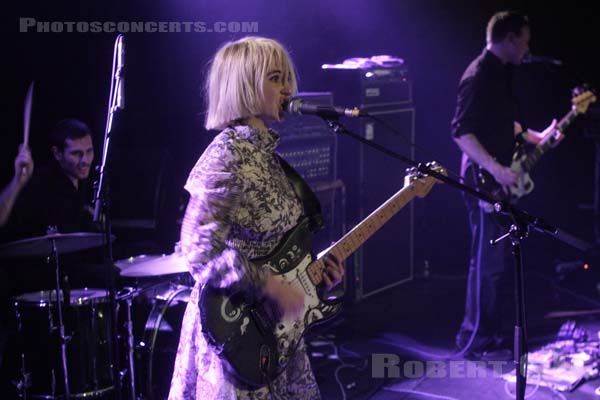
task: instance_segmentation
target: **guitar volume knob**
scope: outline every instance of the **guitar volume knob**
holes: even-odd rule
[[[279,366],[283,367],[284,366],[286,365],[287,361],[287,357],[286,357],[282,355],[278,358],[278,362]]]
[[[278,342],[278,346],[279,350],[284,350],[288,348],[289,347],[289,343],[286,339],[281,338]]]

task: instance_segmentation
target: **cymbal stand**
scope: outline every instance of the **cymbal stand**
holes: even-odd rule
[[[63,315],[63,299],[60,282],[60,269],[58,257],[58,250],[56,240],[52,238],[52,257],[55,263],[56,296],[56,301],[59,320],[59,335],[61,350],[61,357],[64,381],[64,389],[65,391],[64,400],[70,400],[70,391],[68,373],[66,348],[68,339],[65,335],[65,329]]]
[[[22,352],[20,363],[20,368],[21,380],[14,383],[16,387],[19,399],[24,400],[29,400],[29,393],[28,391],[31,386],[31,375],[26,368],[25,356]]]
[[[118,298],[118,300],[125,300],[126,304],[126,315],[127,317],[125,325],[127,330],[127,355],[129,367],[130,391],[130,398],[133,400],[137,399],[136,393],[135,382],[135,370],[134,347],[133,325],[132,318],[131,307],[132,309],[132,299],[139,294],[138,290],[134,290],[125,295]]]
[[[131,399],[136,399],[135,379],[134,358],[134,347],[133,330],[133,326],[131,312],[132,302],[131,298],[126,299],[127,309],[127,332],[128,338],[127,342],[128,346],[128,357],[130,377],[130,383]]]

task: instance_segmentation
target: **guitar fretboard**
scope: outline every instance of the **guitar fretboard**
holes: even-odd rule
[[[556,139],[552,137],[543,144],[539,144],[532,152],[527,155],[525,159],[521,165],[524,172],[529,172],[537,163],[545,152],[555,143]],[[574,108],[561,119],[555,128],[561,132],[563,132],[568,127],[578,114],[575,108]]]
[[[376,232],[407,204],[416,196],[415,184],[414,182],[407,185],[395,194],[328,249],[325,254],[331,254],[340,262],[344,260],[352,254],[368,239]],[[321,258],[308,267],[307,271],[312,282],[317,285],[322,281],[322,273],[325,267]]]

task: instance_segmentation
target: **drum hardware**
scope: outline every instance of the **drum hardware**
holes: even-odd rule
[[[143,287],[141,291],[143,300],[153,305],[144,328],[144,336],[134,348],[134,342],[130,327],[132,323],[130,313],[127,317],[128,343],[128,356],[131,372],[133,368],[132,361],[134,352],[138,352],[143,360],[141,367],[146,372],[140,379],[140,398],[145,399],[157,399],[161,397],[157,394],[153,374],[155,351],[159,333],[168,322],[162,319],[173,302],[181,300],[186,301],[189,297],[190,287],[178,283],[184,283],[189,277],[187,265],[184,258],[178,253],[167,255],[140,255],[116,261],[115,266],[120,269],[121,277],[143,279],[138,283]],[[168,283],[163,280],[157,283],[149,284],[144,279],[155,278],[176,274],[186,274],[186,277],[181,276],[172,278]],[[134,393],[135,387],[130,391]]]
[[[135,379],[135,370],[134,366],[135,362],[134,357],[134,348],[133,325],[131,311],[132,302],[131,298],[126,299],[127,311],[127,334],[128,336],[127,341],[127,345],[129,366],[130,378],[130,389],[131,399],[134,400],[136,399]]]
[[[95,398],[108,394],[114,390],[111,359],[107,348],[110,338],[107,329],[107,314],[109,303],[106,290],[82,288],[72,290],[70,306],[65,306],[64,323],[70,339],[66,358],[69,365],[69,390],[72,399],[87,398]],[[65,300],[61,292],[49,291],[26,293],[15,298],[15,310],[17,314],[19,336],[21,341],[21,381],[16,384],[26,390],[19,390],[20,398],[64,399],[60,377],[56,373],[62,363],[62,358],[55,349],[57,328],[44,329],[40,324],[48,326],[56,314],[52,311],[56,304],[56,298]],[[24,361],[28,362],[25,370]]]
[[[130,384],[130,396],[132,400],[137,400],[135,380],[135,354],[134,341],[133,326],[132,313],[131,311],[133,298],[137,296],[142,290],[129,287],[124,288],[125,293],[117,295],[116,300],[119,301],[125,301],[126,307],[126,320],[124,324],[127,334],[127,359],[129,368],[128,368]],[[125,376],[122,370],[121,377]],[[117,305],[117,314],[118,312],[119,305]]]
[[[57,302],[56,300],[59,322],[59,335],[64,384],[65,396],[65,400],[70,400],[70,392],[68,371],[66,350],[67,343],[67,339],[65,335],[65,327],[63,317],[63,300],[60,295],[61,291],[60,278],[60,267],[58,257],[58,253],[57,238],[51,239],[52,247],[51,259],[53,259],[55,263],[56,294]],[[52,234],[56,234],[56,228],[50,228],[48,233]]]
[[[165,367],[173,368],[179,337],[179,329],[182,319],[192,288],[188,286],[175,284],[171,282],[163,282],[161,289],[158,284],[151,288],[149,300],[152,306],[143,326],[140,340],[136,342],[136,347],[139,363],[138,367],[139,391],[140,398],[146,400],[157,400],[167,398],[172,369],[165,370]]]
[[[122,395],[126,399],[145,400],[163,399],[167,394],[178,343],[181,322],[192,288],[172,281],[165,281],[145,289],[126,287],[118,291],[116,296],[119,319],[119,341],[122,351],[124,369],[118,371],[125,391]],[[116,389],[110,368],[112,364],[108,356],[108,345],[106,340],[110,340],[107,330],[108,295],[105,289],[73,288],[71,295],[71,306],[65,316],[65,333],[72,338],[69,342],[67,356],[69,363],[71,399],[92,398],[106,398]],[[27,346],[21,359],[20,374],[16,370],[20,399],[64,399],[59,370],[59,351],[52,346],[58,335],[56,305],[57,297],[64,299],[63,293],[54,290],[26,293],[14,298],[23,344]],[[98,358],[94,365],[83,360],[93,359]]]
[[[12,383],[15,385],[17,392],[19,398],[25,400],[29,399],[28,395],[28,391],[31,387],[31,373],[27,372],[25,364],[25,356],[22,352],[20,359],[20,380]]]
[[[20,399],[45,399],[49,400],[66,399],[95,398],[114,395],[117,385],[111,372],[116,364],[111,361],[116,355],[109,353],[110,340],[114,340],[108,332],[107,323],[109,302],[108,293],[105,289],[75,288],[69,291],[62,280],[58,256],[60,249],[53,246],[54,254],[46,258],[58,269],[57,289],[23,294],[15,298],[15,308],[19,322],[28,332],[21,337],[25,347],[15,368],[16,385]],[[122,362],[128,366],[117,374],[127,392],[120,395],[133,400],[146,400],[161,399],[168,389],[171,377],[168,368],[172,368],[178,343],[181,320],[192,289],[188,281],[191,277],[181,264],[182,258],[172,256],[152,256],[151,270],[147,276],[152,279],[167,275],[185,272],[156,284],[149,285],[144,273],[138,271],[134,274],[141,277],[145,287],[126,287],[116,293],[115,300],[121,335],[117,337],[123,356]],[[68,389],[63,381],[66,367]],[[165,261],[158,266],[158,259]],[[95,362],[85,360],[98,358]],[[102,338],[94,333],[101,332]],[[62,368],[63,378],[59,375]]]
[[[61,276],[59,260],[59,254],[65,254],[101,246],[106,241],[105,234],[87,232],[59,233],[55,227],[48,227],[47,235],[10,242],[0,245],[0,258],[21,257],[44,257],[48,265],[54,262],[56,292],[56,306],[58,313],[58,326],[55,325],[51,307],[48,307],[49,330],[50,334],[57,329],[59,338],[61,365],[63,373],[64,399],[69,400],[71,396],[70,389],[67,356],[67,344],[70,339],[65,332],[65,325],[63,312],[64,303],[70,304],[70,291],[66,282],[61,286]],[[29,398],[28,373],[25,369],[25,356],[23,353],[21,363],[22,382],[17,383],[22,398]],[[55,398],[56,388],[56,379],[54,370],[52,369],[51,398]],[[110,239],[114,242],[115,236],[111,235]]]

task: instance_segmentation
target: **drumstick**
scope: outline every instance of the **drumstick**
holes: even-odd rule
[[[29,135],[30,121],[31,117],[32,99],[34,84],[33,80],[30,84],[26,95],[24,109],[24,127],[23,146],[28,147]],[[27,175],[26,167],[22,167],[22,175]]]

